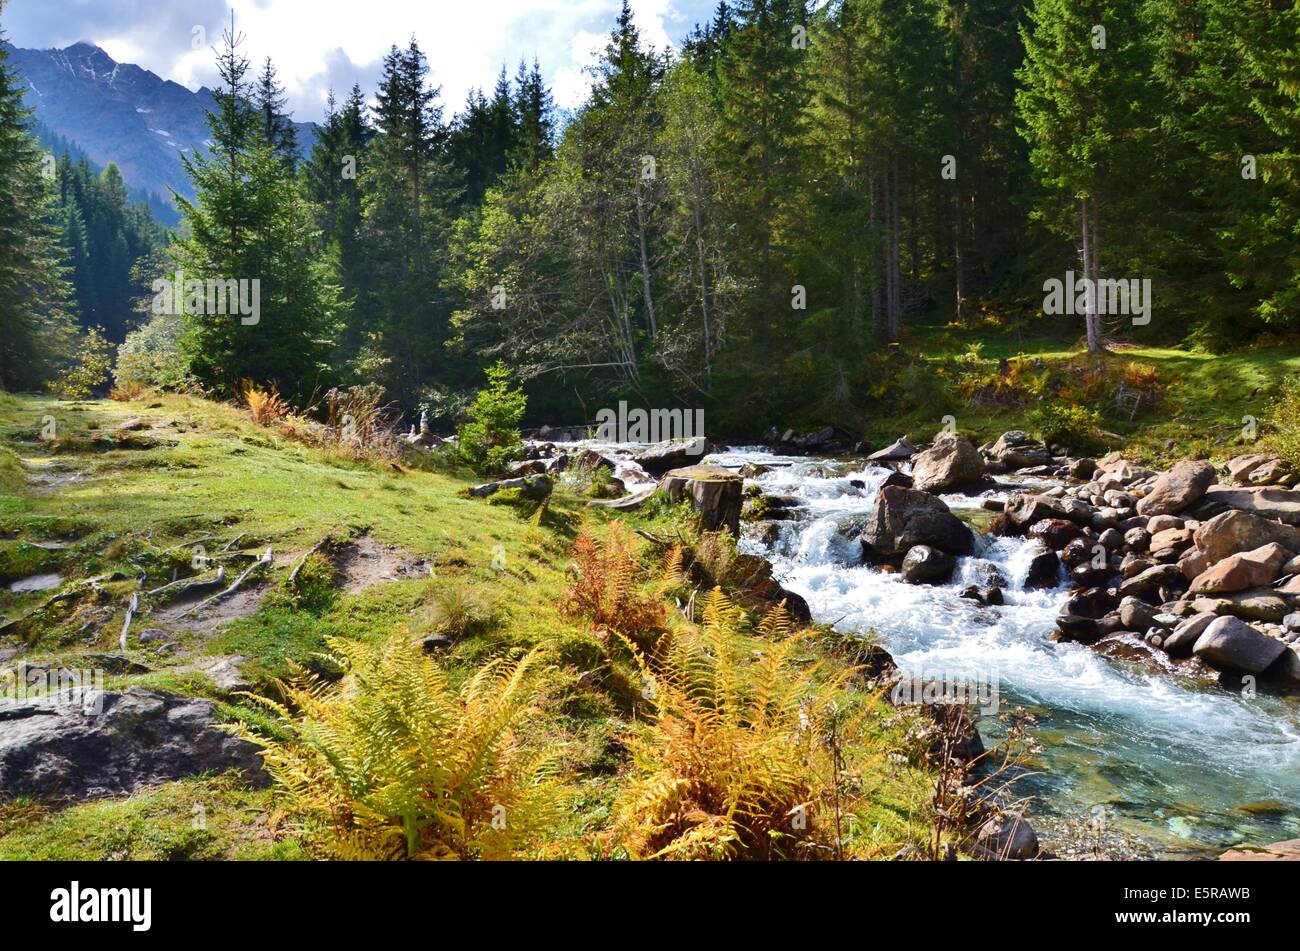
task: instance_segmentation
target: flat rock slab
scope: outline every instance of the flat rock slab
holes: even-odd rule
[[[1220,856],[1220,861],[1300,861],[1300,838],[1257,847],[1242,847],[1228,851]]]
[[[1275,519],[1294,526],[1300,526],[1300,491],[1277,488],[1243,488],[1217,485],[1210,488],[1205,495],[1206,501],[1219,503],[1229,507],[1268,519]]]
[[[241,770],[255,786],[269,783],[256,745],[219,728],[213,702],[158,690],[134,687],[121,691],[75,697],[63,694],[0,705],[0,797],[31,797],[43,800],[77,800],[131,794],[144,787],[211,771]]]

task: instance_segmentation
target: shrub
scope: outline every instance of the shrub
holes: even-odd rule
[[[130,402],[141,398],[149,391],[145,384],[132,380],[114,386],[109,392],[109,396],[112,400],[122,402]]]
[[[1104,447],[1101,431],[1101,418],[1098,413],[1076,404],[1051,401],[1040,404],[1030,413],[1028,419],[1030,424],[1042,439],[1050,445],[1061,445],[1077,452],[1095,451]]]
[[[86,333],[79,346],[77,362],[58,376],[51,387],[54,393],[62,399],[70,400],[87,399],[107,384],[113,364],[114,345],[106,339],[102,328],[92,327]]]
[[[554,786],[547,778],[549,755],[527,752],[516,731],[535,699],[533,670],[541,656],[534,651],[515,664],[490,663],[456,689],[444,673],[404,631],[377,646],[330,638],[331,660],[347,673],[337,685],[310,674],[281,685],[286,704],[252,697],[279,715],[293,737],[283,742],[243,726],[237,730],[264,747],[265,766],[279,787],[286,814],[301,825],[308,844],[326,856],[345,859],[498,859],[516,856],[535,840],[553,817]]]
[[[1274,450],[1295,468],[1300,468],[1300,375],[1293,375],[1284,378],[1280,385],[1278,394],[1270,405],[1268,422],[1270,431],[1269,440]]]
[[[128,334],[118,350],[113,374],[115,383],[120,386],[131,383],[168,389],[182,389],[192,384],[188,362],[180,348],[179,342],[185,330],[184,316],[180,314],[160,314],[151,316],[147,323]]]
[[[499,362],[486,370],[488,386],[477,393],[468,411],[468,421],[461,425],[458,431],[458,443],[461,455],[465,462],[480,473],[501,472],[516,454],[521,444],[519,429],[526,409],[526,397],[522,390],[511,386],[509,370],[504,363]]]

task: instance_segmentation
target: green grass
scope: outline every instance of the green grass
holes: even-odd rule
[[[0,803],[0,861],[28,860],[61,861],[131,860],[136,861],[207,860],[293,860],[307,857],[293,837],[277,838],[265,820],[270,792],[249,790],[236,776],[226,775],[173,782],[128,798],[77,804],[61,811],[45,809],[26,803]]]
[[[1106,428],[1121,437],[1111,446],[1149,464],[1165,465],[1181,457],[1206,457],[1220,462],[1240,453],[1269,447],[1267,418],[1283,377],[1300,373],[1300,343],[1217,355],[1169,347],[1118,346],[1101,359],[1113,363],[1140,362],[1157,368],[1162,389],[1161,402],[1133,420],[1108,418]],[[978,347],[979,365],[991,373],[1001,359],[1036,358],[1049,367],[1088,359],[1078,341],[1048,334],[1020,335],[985,329],[969,330],[951,327],[918,327],[904,343],[904,351],[920,354],[930,364],[950,361]],[[1032,430],[1031,405],[992,411],[951,399],[944,405],[916,406],[895,415],[870,419],[866,430],[873,441],[890,440],[904,431],[927,440],[941,427],[941,415],[950,411],[957,419],[958,429],[978,442],[989,441],[1008,429]],[[1242,438],[1246,417],[1259,421],[1258,444]]]

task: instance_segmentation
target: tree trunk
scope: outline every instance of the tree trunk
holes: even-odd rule
[[[697,247],[697,259],[699,271],[700,297],[703,329],[703,347],[705,382],[705,390],[708,391],[711,377],[712,344],[708,300],[708,290],[705,245],[702,229],[698,198],[692,204],[692,211]]]
[[[636,187],[636,213],[638,230],[640,257],[640,265],[644,298],[646,306],[646,320],[649,339],[654,340],[657,334],[657,328],[651,289],[651,282],[648,258],[648,248],[643,208],[642,188],[639,181]]]
[[[1092,354],[1102,353],[1102,340],[1099,315],[1097,313],[1097,287],[1094,279],[1095,263],[1095,254],[1092,243],[1089,199],[1083,199],[1080,206],[1082,247],[1081,251],[1083,275],[1085,279],[1093,282],[1085,293],[1085,321],[1088,351]]]

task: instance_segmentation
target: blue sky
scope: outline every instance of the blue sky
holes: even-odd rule
[[[584,99],[587,83],[584,70],[612,27],[622,0],[10,0],[0,25],[17,47],[63,47],[84,39],[102,47],[119,62],[132,62],[191,88],[215,82],[211,50],[234,12],[236,29],[247,35],[246,52],[255,60],[273,56],[298,120],[320,120],[328,88],[344,92],[356,80],[372,95],[383,55],[392,44],[404,45],[413,33],[430,60],[434,82],[441,86],[448,113],[459,110],[471,88],[492,86],[503,62],[512,75],[520,59],[538,59],[561,107],[574,107]],[[709,18],[717,0],[633,0],[634,16],[646,42],[657,47],[677,46],[695,23]]]

